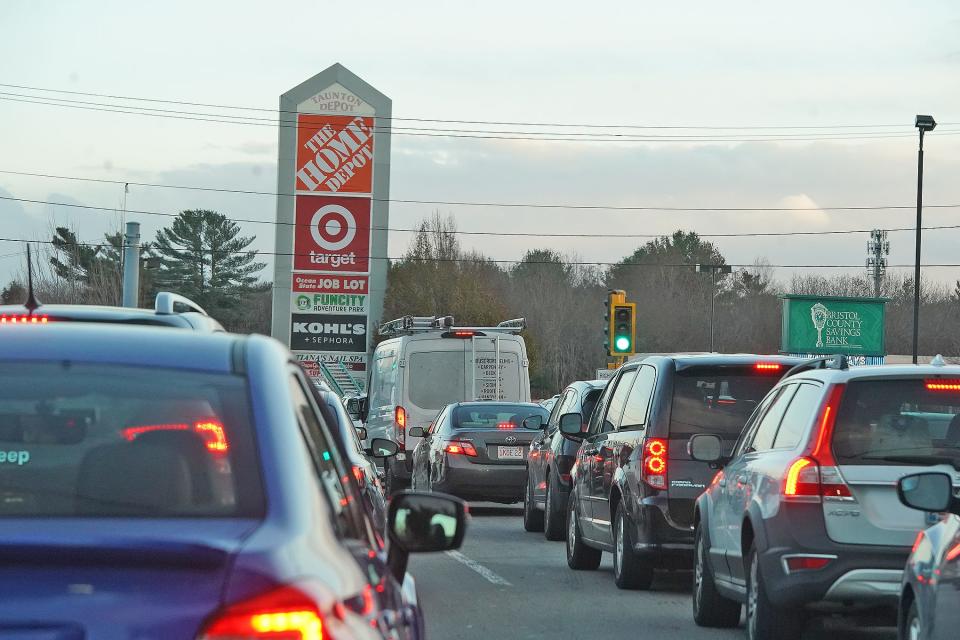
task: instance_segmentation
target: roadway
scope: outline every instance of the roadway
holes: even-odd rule
[[[410,570],[416,578],[427,621],[428,635],[432,640],[551,639],[629,638],[644,637],[659,640],[745,640],[743,628],[729,630],[701,629],[692,620],[690,594],[691,574],[658,576],[651,592],[618,591],[612,580],[612,558],[607,553],[598,572],[574,572],[566,566],[564,542],[546,542],[542,535],[523,531],[520,508],[471,504],[472,518],[463,548],[458,552],[412,556]],[[809,622],[803,640],[843,638],[847,640],[895,640],[893,628],[868,628],[868,621],[820,617]]]

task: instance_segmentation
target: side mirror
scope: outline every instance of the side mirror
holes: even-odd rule
[[[722,448],[722,441],[720,437],[712,434],[698,434],[691,437],[687,445],[687,449],[688,453],[692,459],[701,462],[716,463],[722,461],[723,457]]]
[[[345,408],[348,414],[352,418],[356,419],[360,419],[360,398],[353,396],[355,397],[350,397],[345,400]]]
[[[411,437],[421,438],[425,436],[425,433],[423,428],[419,426],[415,426],[407,430],[407,435]]]
[[[355,427],[356,432],[358,437],[361,441],[366,440],[368,436],[367,429],[364,427]]]
[[[544,417],[540,415],[532,415],[523,419],[522,426],[527,429],[534,430],[542,430],[546,427]]]
[[[926,472],[905,476],[898,481],[898,497],[903,504],[914,509],[930,512],[958,511],[953,495],[952,479],[948,474],[937,472]]]
[[[446,551],[460,548],[466,531],[468,510],[465,501],[444,494],[403,491],[393,496],[389,505],[387,517],[387,530],[391,543],[388,560],[391,571],[401,581],[405,573],[409,553]]]
[[[396,442],[383,438],[374,438],[371,443],[369,454],[377,458],[388,458],[396,455],[399,451],[399,447]]]
[[[586,435],[583,431],[582,417],[580,413],[567,413],[560,416],[559,423],[559,430],[563,436],[573,440],[583,440]]]

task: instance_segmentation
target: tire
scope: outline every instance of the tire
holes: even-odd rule
[[[391,460],[385,468],[385,486],[387,497],[391,497],[400,491],[406,488],[406,482],[396,478],[394,471],[395,466],[397,463]]]
[[[923,621],[919,614],[916,599],[911,604],[903,623],[899,629],[899,640],[924,640],[926,637],[923,627]]]
[[[523,505],[523,525],[526,532],[538,532],[543,531],[544,525],[544,515],[542,511],[537,510],[533,503],[532,488],[528,477]]]
[[[725,597],[717,591],[711,567],[708,560],[707,549],[702,530],[699,524],[695,534],[693,602],[693,613],[696,624],[703,627],[722,628],[730,628],[738,626],[741,615],[741,604]]]
[[[799,640],[803,630],[804,617],[801,610],[776,606],[769,599],[759,564],[759,555],[755,548],[751,548],[748,554],[747,599],[746,614],[746,630],[748,640]]]
[[[627,517],[625,508],[622,502],[617,506],[614,522],[614,578],[616,586],[621,589],[648,590],[653,582],[654,574],[653,567],[633,550],[632,541],[627,525]]]
[[[566,551],[568,567],[575,570],[595,570],[599,567],[602,557],[602,551],[588,546],[582,541],[576,514],[576,493],[571,493],[568,503],[566,526]]]
[[[559,541],[564,539],[565,533],[565,521],[566,507],[556,491],[552,490],[554,483],[550,481],[548,474],[544,514],[544,534],[546,539],[552,541]]]

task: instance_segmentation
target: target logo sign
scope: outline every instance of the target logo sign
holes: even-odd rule
[[[301,195],[296,197],[296,222],[294,250],[294,267],[295,271],[324,272],[366,273],[370,271],[371,203],[370,198],[359,198]]]

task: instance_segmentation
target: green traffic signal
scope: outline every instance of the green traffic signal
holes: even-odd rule
[[[628,352],[630,349],[630,341],[628,337],[624,336],[619,336],[616,340],[615,347],[618,352]]]

